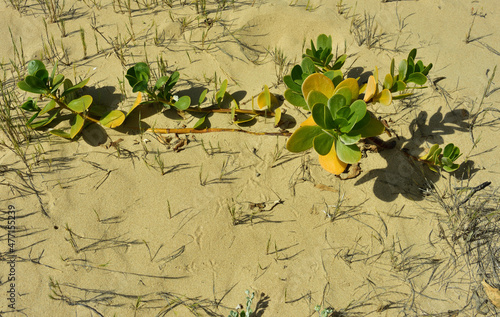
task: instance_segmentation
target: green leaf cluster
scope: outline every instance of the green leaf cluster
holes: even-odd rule
[[[30,97],[20,106],[23,110],[33,113],[27,121],[27,125],[31,128],[36,129],[48,126],[52,122],[64,112],[69,112],[69,122],[70,126],[69,131],[60,129],[50,129],[49,132],[55,135],[67,138],[72,139],[78,135],[85,125],[89,113],[98,111],[95,109],[90,109],[94,102],[92,96],[88,95],[78,96],[77,92],[87,84],[89,80],[88,78],[74,85],[69,79],[65,79],[64,75],[60,74],[56,74],[57,70],[57,61],[49,74],[43,62],[39,60],[33,60],[28,63],[27,71],[28,75],[16,85],[22,90],[39,95],[37,99]],[[115,110],[113,114],[113,119],[107,118],[108,124],[120,125],[116,122],[123,122],[124,114]],[[38,103],[48,99],[43,107],[39,107]],[[100,113],[104,116],[110,113]]]
[[[157,103],[161,104],[168,109],[172,106],[179,110],[185,110],[191,106],[191,100],[189,96],[183,96],[179,98],[172,95],[171,91],[178,81],[180,76],[179,72],[175,71],[169,76],[163,76],[157,79],[154,85],[150,85],[150,79],[151,79],[149,66],[145,62],[140,62],[129,68],[125,77],[126,77],[129,83],[132,88],[133,92],[141,92],[146,94],[149,98],[149,100],[144,101],[140,104]]]
[[[247,289],[245,292],[247,296],[246,297],[246,305],[245,309],[238,313],[237,311],[233,311],[231,310],[228,316],[229,317],[249,317],[251,316],[253,312],[251,308],[252,303],[255,295],[256,294],[252,292],[250,295],[250,293]]]
[[[433,66],[433,64],[424,65],[421,60],[416,61],[417,49],[413,48],[409,53],[407,59],[404,59],[398,64],[397,73],[396,75],[395,62],[392,58],[390,69],[390,73],[385,76],[383,84],[384,89],[388,89],[391,93],[398,92],[403,92],[409,88],[417,88],[415,87],[408,87],[409,82],[421,86],[427,82],[427,77],[426,77]],[[397,95],[392,98],[396,99],[401,99],[412,94],[404,94]]]
[[[332,49],[332,37],[322,34],[317,37],[316,46],[311,39],[311,48],[306,50],[302,57],[302,61],[300,65],[295,65],[292,69],[290,75],[286,75],[283,79],[288,89],[286,90],[284,95],[287,101],[296,106],[308,110],[306,101],[301,91],[301,87],[304,80],[312,74],[317,72],[322,73],[333,81],[334,84],[336,85],[342,81],[343,74],[340,70],[344,63],[347,57],[345,54],[340,56],[332,63],[333,58]]]
[[[447,172],[452,172],[458,169],[460,165],[455,163],[456,159],[457,159],[461,156],[460,149],[452,143],[448,143],[444,148],[444,150],[440,148],[438,144],[433,145],[425,156],[419,158],[421,160],[428,164],[429,168],[437,173],[437,171],[433,166],[439,166]]]
[[[384,127],[367,109],[366,103],[362,100],[352,100],[353,92],[347,87],[342,87],[340,84],[332,97],[328,98],[322,91],[312,89],[307,96],[307,105],[312,111],[312,118],[315,124],[302,126],[294,132],[287,143],[287,149],[292,152],[300,152],[313,148],[320,156],[325,156],[331,152],[333,147],[338,159],[347,164],[353,164],[359,161],[361,157],[361,152],[359,148],[356,144],[361,138],[372,137],[380,134],[384,131]]]

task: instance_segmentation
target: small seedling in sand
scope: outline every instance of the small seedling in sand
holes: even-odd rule
[[[334,312],[333,311],[331,308],[329,308],[321,309],[321,305],[316,305],[315,307],[315,311],[317,312],[319,317],[327,317]]]
[[[451,143],[445,146],[444,151],[436,144],[431,147],[427,154],[419,158],[424,162],[428,165],[430,169],[437,172],[434,166],[438,166],[448,172],[453,172],[459,168],[459,164],[456,164],[455,161],[457,159],[462,155],[459,148]]]
[[[285,93],[285,98],[292,104],[311,112],[311,116],[299,126],[287,142],[287,149],[292,152],[301,152],[313,148],[319,155],[319,161],[322,167],[329,172],[338,175],[345,171],[348,164],[356,164],[362,157],[361,151],[357,143],[363,139],[376,137],[385,131],[385,125],[367,109],[367,103],[380,103],[386,105],[391,105],[393,99],[400,99],[411,95],[410,89],[420,89],[426,83],[428,71],[432,68],[432,64],[425,66],[422,61],[415,62],[416,49],[412,49],[407,59],[399,63],[398,74],[394,75],[394,60],[392,60],[390,71],[385,77],[382,89],[378,86],[378,70],[375,69],[374,75],[370,76],[366,84],[360,87],[356,78],[349,78],[343,79],[343,73],[339,69],[345,61],[345,55],[341,56],[331,65],[333,59],[331,41],[331,37],[322,34],[318,37],[316,47],[311,40],[311,49],[306,50],[301,64],[294,67],[291,74],[283,79],[289,88]],[[419,159],[431,166],[436,165],[441,167],[448,172],[456,170],[459,166],[453,162],[460,156],[460,150],[452,144],[448,144],[442,156],[438,145],[434,145],[428,155]],[[419,85],[410,87],[410,82]]]
[[[237,311],[233,311],[231,310],[228,316],[229,317],[250,317],[253,311],[252,311],[251,307],[253,299],[254,299],[255,293],[251,293],[247,290],[245,291],[246,297],[246,304],[245,309],[239,312],[238,311],[239,309],[243,309],[240,304],[239,306],[238,304]]]

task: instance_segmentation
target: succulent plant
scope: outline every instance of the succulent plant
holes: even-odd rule
[[[319,155],[319,162],[324,169],[334,174],[339,174],[343,172],[348,164],[353,164],[359,161],[361,157],[361,150],[356,144],[360,139],[379,135],[384,132],[384,125],[368,110],[365,102],[358,99],[359,93],[359,87],[357,81],[351,78],[346,79],[335,86],[331,79],[320,73],[310,75],[305,79],[301,87],[302,93],[312,114],[292,135],[287,143],[287,149],[292,152],[301,152],[313,148]]]
[[[64,112],[70,112],[69,120],[70,126],[69,130],[52,128],[48,130],[52,134],[71,139],[77,136],[87,123],[92,122],[98,122],[105,126],[113,128],[122,124],[125,119],[125,115],[122,111],[116,110],[110,111],[103,107],[93,104],[93,98],[89,95],[85,95],[77,97],[76,92],[85,86],[89,80],[88,78],[75,85],[61,74],[56,75],[57,67],[57,63],[53,66],[50,76],[45,66],[40,60],[33,60],[28,63],[27,70],[28,74],[25,79],[17,83],[19,88],[25,91],[39,95],[39,98],[35,99],[31,97],[20,106],[23,110],[34,113],[27,121],[27,125],[34,129],[46,127]],[[49,99],[41,109],[37,103]],[[43,119],[36,121],[34,120],[46,115]],[[59,92],[62,85],[63,91]]]

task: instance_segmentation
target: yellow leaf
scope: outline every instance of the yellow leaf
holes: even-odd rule
[[[329,78],[324,75],[319,73],[309,75],[302,84],[302,93],[306,101],[310,91],[314,90],[320,92],[328,98],[332,98],[335,88],[333,82]]]
[[[483,279],[482,283],[484,290],[487,296],[490,301],[495,307],[500,308],[500,290],[491,286],[484,280]]]
[[[313,126],[317,125],[314,120],[312,116],[312,115],[308,117],[305,121],[300,124],[300,127],[305,126]]]
[[[127,116],[141,103],[142,99],[142,93],[140,92],[139,91],[136,99],[133,105],[127,114]]]
[[[269,92],[268,86],[264,86],[264,91],[259,94],[257,98],[257,102],[259,109],[266,107],[271,110],[273,108],[278,106],[279,104],[278,100],[273,94]]]
[[[322,167],[327,171],[333,174],[338,175],[342,173],[346,169],[347,165],[347,163],[340,161],[340,160],[336,154],[335,147],[333,145],[331,150],[328,154],[323,156],[319,154],[319,162]]]
[[[363,100],[366,102],[367,102],[372,99],[376,92],[377,88],[377,84],[373,75],[371,76],[370,76],[366,85],[365,95]]]
[[[359,94],[359,86],[357,80],[353,78],[348,78],[339,83],[339,85],[335,88],[335,92],[339,90],[340,88],[345,87],[349,88],[349,89],[351,92],[352,96],[351,100],[355,100],[358,98]],[[327,96],[329,99],[331,96],[330,97]]]
[[[274,124],[276,128],[278,126],[281,119],[281,109],[279,108],[278,107],[275,111],[275,118],[274,118],[275,120]]]
[[[375,101],[379,102],[387,106],[391,104],[392,102],[392,96],[391,92],[387,89],[383,89],[380,94],[378,94],[374,100]]]

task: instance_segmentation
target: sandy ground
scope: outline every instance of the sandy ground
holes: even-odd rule
[[[470,251],[471,236],[452,239],[460,226],[441,203],[467,196],[452,189],[459,186],[476,186],[488,180],[493,184],[467,203],[472,207],[481,197],[495,197],[500,171],[496,123],[494,113],[487,113],[473,128],[476,145],[471,140],[470,121],[481,109],[498,108],[499,98],[494,79],[485,95],[485,90],[500,59],[500,14],[495,0],[348,1],[229,1],[223,10],[218,10],[216,1],[207,1],[207,18],[189,1],[173,1],[172,8],[165,3],[131,2],[131,13],[108,0],[66,1],[63,10],[66,34],[63,38],[60,23],[51,23],[41,4],[28,0],[16,11],[10,2],[1,2],[0,29],[3,35],[1,50],[4,89],[17,92],[21,101],[27,97],[13,86],[19,79],[9,60],[21,67],[14,50],[22,45],[25,59],[46,57],[42,48],[52,40],[62,56],[61,44],[67,50],[69,65],[59,64],[59,71],[71,79],[91,77],[85,91],[99,102],[127,112],[135,98],[123,75],[134,63],[147,60],[155,71],[161,55],[171,72],[178,70],[182,75],[175,92],[197,99],[202,89],[209,88],[207,106],[215,90],[215,81],[229,80],[228,92],[238,97],[243,108],[251,108],[251,99],[266,85],[279,96],[286,88],[278,79],[280,71],[272,57],[279,50],[287,57],[284,73],[300,60],[303,47],[322,33],[332,35],[335,48],[349,56],[343,69],[347,75],[366,74],[378,67],[382,75],[388,72],[391,59],[401,60],[416,46],[419,59],[435,65],[429,76],[433,83],[408,100],[395,102],[389,107],[375,105],[372,111],[388,120],[399,137],[398,147],[407,147],[413,155],[423,154],[430,145],[453,142],[461,148],[463,168],[452,174],[434,174],[396,150],[371,153],[361,161],[362,174],[344,182],[320,168],[315,153],[292,154],[285,150],[286,137],[222,133],[177,136],[189,142],[178,153],[151,134],[140,135],[131,129],[137,121],[116,130],[92,127],[73,143],[41,132],[29,145],[25,144],[30,171],[9,148],[0,146],[2,230],[0,273],[0,310],[4,316],[227,316],[230,310],[245,302],[245,289],[256,293],[252,306],[256,316],[313,316],[315,304],[333,308],[336,316],[367,315],[381,316],[412,315],[454,316],[495,315],[497,310],[488,300],[480,283],[484,279],[496,287],[500,280],[480,259],[494,263],[497,248],[481,254]],[[142,125],[169,128],[193,125],[197,119],[188,115],[184,121],[171,111],[153,114],[146,106],[142,111]],[[284,102],[292,132],[307,114]],[[245,128],[254,131],[276,132],[271,119],[261,119]],[[227,115],[216,114],[209,118],[212,127],[233,127]],[[358,43],[370,31],[375,33],[371,47]],[[16,216],[14,232],[8,230],[8,209]],[[14,240],[16,259],[13,265],[8,254],[10,242]],[[87,53],[85,58],[79,29],[85,30]],[[115,52],[111,46],[118,41],[126,44]],[[487,238],[494,242],[498,234],[493,230]],[[164,163],[164,176],[155,156]],[[92,20],[102,34],[92,31]],[[498,209],[494,198],[491,213]],[[47,33],[42,19],[47,18]]]

